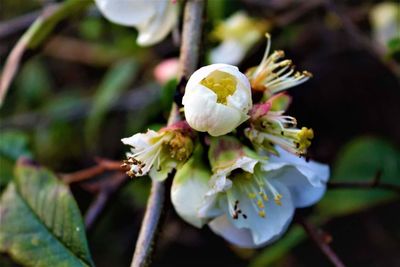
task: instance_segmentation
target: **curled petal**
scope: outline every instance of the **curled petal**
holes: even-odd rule
[[[239,229],[232,224],[229,220],[226,215],[217,217],[208,224],[211,230],[222,237],[229,242],[239,247],[248,248],[253,248],[257,247],[252,238],[251,233],[249,229]]]
[[[156,10],[153,5],[149,5],[147,0],[117,0],[95,0],[96,5],[105,17],[112,22],[118,24],[126,26],[137,26],[145,24],[156,14]]]
[[[219,136],[228,133],[238,126],[246,116],[236,109],[222,104],[217,103],[215,94],[201,85],[196,85],[196,91],[192,93],[190,97],[186,97],[184,104],[185,106],[185,116],[190,126],[198,131],[204,132],[208,131],[211,136]]]
[[[270,177],[280,181],[288,187],[292,194],[294,205],[297,207],[304,207],[312,205],[321,199],[325,192],[326,188],[326,183],[329,178],[329,166],[312,161],[308,162],[304,159],[287,152],[280,148],[276,148],[280,155],[279,157],[271,156],[270,160],[267,164],[263,165],[263,169],[268,172]]]
[[[167,36],[175,25],[178,17],[178,5],[169,0],[95,0],[97,6],[103,15],[110,21],[121,25],[134,27],[138,29],[139,33],[137,41],[140,45],[145,46],[152,45],[159,42]]]
[[[177,21],[178,15],[178,5],[173,3],[170,1],[167,0],[163,1],[155,1],[157,2],[155,6],[156,12],[152,19],[149,23],[142,25],[138,25],[139,34],[137,40],[138,44],[143,46],[147,46],[152,45],[161,41],[170,33],[172,29],[175,25]]]

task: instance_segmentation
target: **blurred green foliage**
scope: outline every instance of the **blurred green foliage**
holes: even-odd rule
[[[83,222],[77,205],[67,186],[62,183],[49,170],[21,162],[16,167],[14,181],[9,184],[0,201],[1,226],[0,231],[0,252],[7,252],[18,262],[26,266],[93,266],[86,239]]]
[[[392,144],[377,138],[367,137],[360,137],[347,144],[338,155],[336,162],[334,166],[331,181],[363,181],[367,182],[372,181],[378,172],[382,170],[382,177],[380,181],[400,185],[400,152],[394,148]],[[391,199],[397,195],[392,192],[386,190],[374,189],[365,190],[361,189],[338,189],[334,190],[329,190],[324,197],[323,200],[318,203],[317,208],[319,215],[325,217],[340,216],[358,211]]]
[[[400,152],[394,148],[391,144],[379,138],[367,137],[359,137],[348,143],[341,151],[338,155],[337,159],[333,166],[331,181],[371,181],[375,176],[378,170],[383,170],[382,181],[400,185]],[[314,223],[320,224],[338,216],[343,216],[370,208],[378,204],[395,198],[396,194],[386,190],[372,189],[333,189],[328,191],[322,200],[316,205],[314,214],[312,215]],[[284,236],[282,239],[262,250],[249,264],[250,267],[273,266],[285,266],[283,260],[290,252],[295,247],[308,237],[300,226],[293,226]]]
[[[2,191],[8,182],[12,180],[13,174],[14,165],[16,161],[19,157],[23,156],[27,158],[33,157],[29,148],[29,136],[22,131],[14,130],[7,130],[1,132],[0,137],[0,191]]]
[[[106,74],[96,91],[96,94],[93,100],[93,104],[87,118],[85,128],[85,133],[87,144],[93,149],[98,141],[97,136],[101,124],[107,112],[117,99],[121,97],[122,93],[126,91],[133,80],[134,80],[137,73],[137,65],[135,60],[131,59],[127,59],[114,65]]]

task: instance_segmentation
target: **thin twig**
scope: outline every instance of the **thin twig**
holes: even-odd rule
[[[383,63],[387,68],[389,70],[398,77],[400,74],[400,69],[394,61],[389,59],[385,60],[385,50],[378,44],[363,34],[359,28],[353,23],[351,19],[342,12],[341,8],[338,7],[334,1],[330,0],[325,0],[325,5],[326,9],[336,15],[340,21],[345,32],[350,36],[352,40],[360,45],[366,51]]]
[[[86,229],[90,229],[96,220],[103,210],[109,199],[120,187],[127,179],[127,175],[120,173],[116,173],[109,177],[105,183],[101,185],[101,189],[97,194],[95,199],[90,205],[86,213],[85,217],[85,221]]]
[[[204,10],[205,0],[191,0],[187,2],[185,7],[182,34],[182,41],[180,50],[179,69],[179,78],[187,78],[198,68],[200,46],[202,33],[202,21]]]
[[[67,184],[83,181],[89,179],[90,179],[107,171],[114,171],[125,172],[126,170],[125,168],[121,167],[122,162],[105,159],[98,158],[96,159],[97,165],[95,165],[95,166],[75,172],[74,173],[66,174],[61,175],[62,180]]]
[[[378,171],[374,178],[368,181],[331,181],[327,183],[329,189],[342,189],[346,188],[357,189],[381,189],[393,191],[399,194],[400,194],[400,186],[398,185],[386,183],[381,181],[382,175],[382,171]]]
[[[315,226],[303,218],[302,217],[298,217],[298,222],[301,224],[305,231],[318,247],[327,257],[330,261],[335,267],[345,267],[344,263],[341,260],[329,245],[331,239],[330,235],[327,234],[323,232]]]
[[[153,181],[151,190],[142,224],[131,264],[131,267],[140,267],[149,266],[150,257],[154,246],[156,234],[160,225],[160,220],[164,204],[165,190],[165,184],[162,182]],[[182,42],[180,54],[180,77],[188,77],[194,72],[198,65],[199,53],[202,30],[202,22],[205,4],[205,0],[188,0],[185,5],[182,38]],[[179,114],[176,103],[172,108],[168,124],[175,122],[179,118]]]

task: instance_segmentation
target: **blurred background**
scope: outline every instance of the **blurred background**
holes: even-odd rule
[[[201,65],[212,63],[212,52],[225,38],[217,28],[238,11],[243,11],[256,22],[249,27],[271,32],[272,48],[285,50],[287,57],[295,62],[297,69],[311,71],[314,77],[305,83],[288,91],[293,98],[288,114],[297,118],[300,125],[314,128],[315,138],[310,150],[310,158],[329,164],[332,169],[332,181],[371,181],[378,172],[382,172],[382,181],[400,185],[400,10],[398,1],[349,0],[334,1],[316,0],[210,0],[208,2]],[[68,173],[93,166],[96,156],[121,161],[127,149],[119,139],[149,128],[158,128],[165,123],[177,83],[173,73],[167,77],[160,77],[155,70],[159,63],[179,56],[179,29],[158,45],[148,48],[140,47],[135,43],[137,32],[132,28],[118,26],[105,20],[92,6],[83,12],[79,12],[57,26],[51,35],[39,45],[25,53],[18,71],[0,111],[0,191],[12,180],[14,163],[21,156],[29,157],[58,173]],[[297,210],[327,232],[332,238],[331,246],[347,266],[400,266],[400,205],[399,196],[387,190],[372,188],[368,189],[330,189],[321,202],[312,208]],[[284,237],[272,245],[258,250],[246,250],[234,248],[206,228],[198,230],[182,221],[175,213],[172,207],[167,205],[163,229],[160,234],[152,266],[330,266],[328,260],[295,222]],[[143,214],[149,189],[149,178],[140,178],[118,182],[99,217],[90,226],[87,233],[90,248],[96,266],[129,266]],[[11,0],[0,0],[0,67],[3,68],[6,58],[18,40],[44,7],[57,1]],[[100,187],[108,182],[113,173],[107,172],[90,181],[71,184],[71,189],[83,215],[87,212]],[[259,64],[265,49],[265,39],[261,37],[251,42],[238,65],[243,72],[249,67]],[[0,254],[0,266],[18,266],[5,254]]]

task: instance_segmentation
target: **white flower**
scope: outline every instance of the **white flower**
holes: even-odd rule
[[[137,40],[138,44],[144,46],[152,45],[159,42],[167,36],[175,25],[178,17],[178,4],[170,0],[95,0],[96,5],[106,18],[115,23],[127,26],[134,26],[139,32]]]
[[[185,192],[192,199],[196,199],[195,204],[190,206],[186,203],[186,214],[190,214],[188,222],[193,224],[193,221],[199,222],[198,227],[204,224],[208,218],[210,228],[216,233],[237,246],[251,248],[263,246],[276,240],[285,232],[292,219],[295,208],[310,206],[318,201],[324,194],[329,174],[329,166],[313,162],[307,162],[277,147],[280,157],[272,155],[268,160],[261,158],[255,158],[242,147],[242,151],[236,146],[231,150],[224,144],[216,142],[210,146],[219,146],[213,152],[217,157],[218,166],[213,166],[214,171],[216,167],[220,172],[226,174],[218,179],[211,180],[214,184],[229,180],[229,186],[212,186],[206,193],[204,177],[198,180],[195,175],[191,177],[192,188]],[[183,202],[175,201],[174,205],[177,210],[182,210]],[[248,161],[243,161],[243,156],[253,158],[256,162],[249,165]],[[234,144],[233,138],[224,137],[220,140]],[[185,183],[181,183],[180,187],[186,187]],[[193,184],[203,184],[200,186],[193,186]]]
[[[185,116],[187,121],[191,127],[200,132],[207,132],[213,136],[217,136],[226,134],[232,131],[243,122],[249,118],[248,113],[252,105],[251,90],[249,82],[245,75],[239,71],[237,67],[225,64],[213,64],[199,69],[191,76],[187,84],[183,101]]]
[[[220,45],[211,50],[210,57],[211,63],[222,63],[235,65],[240,63],[252,46],[261,39],[268,26],[266,22],[262,20],[249,17],[245,12],[237,12],[221,23],[218,24],[212,34],[217,40],[221,41]]]
[[[159,180],[164,180],[172,170],[178,166],[178,164],[183,163],[189,158],[193,150],[193,143],[191,137],[190,127],[184,122],[178,122],[178,123],[162,129],[158,132],[149,129],[145,134],[139,133],[128,138],[124,138],[121,140],[124,144],[132,146],[131,153],[127,153],[127,160],[124,161],[124,166],[129,168],[128,175],[132,177],[142,176],[148,174],[149,174],[152,179]]]

